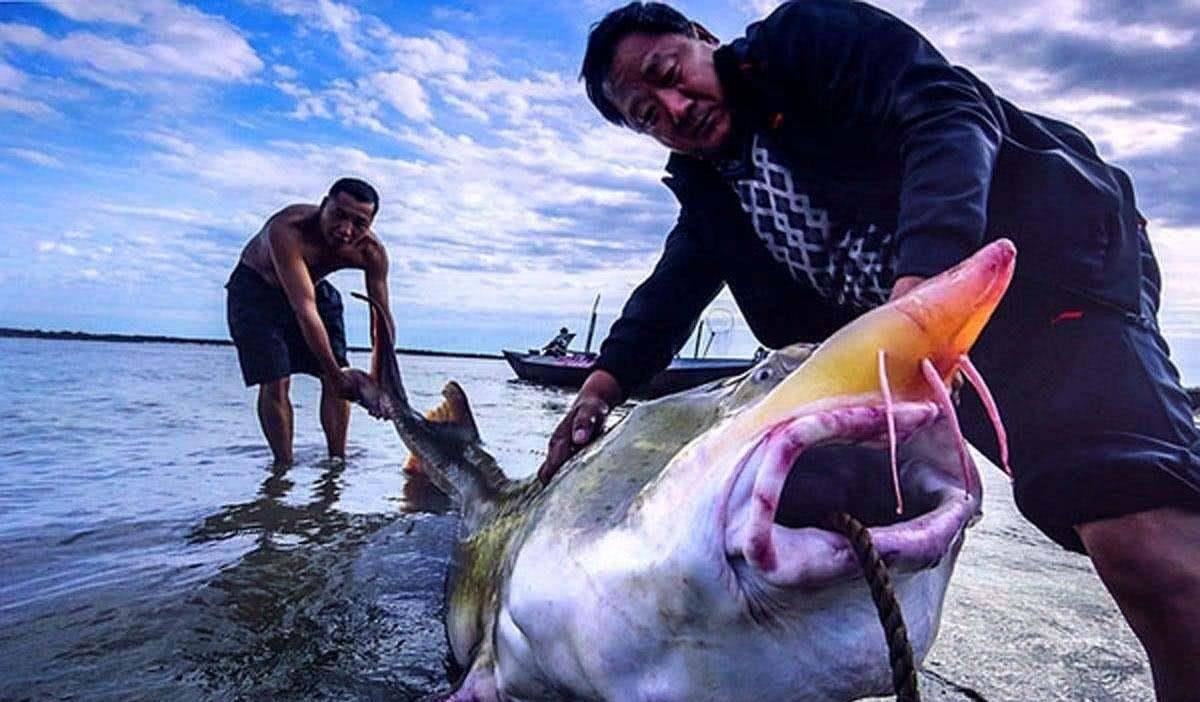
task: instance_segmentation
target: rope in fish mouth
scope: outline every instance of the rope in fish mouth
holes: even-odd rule
[[[827,527],[847,537],[861,566],[884,631],[892,674],[892,680],[897,702],[919,702],[916,667],[901,609],[894,592],[886,565],[873,544],[867,528],[847,513],[833,513],[827,517]]]

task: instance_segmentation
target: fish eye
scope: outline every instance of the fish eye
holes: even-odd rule
[[[774,375],[772,368],[770,366],[764,365],[756,370],[753,375],[753,380],[758,383],[768,382]]]

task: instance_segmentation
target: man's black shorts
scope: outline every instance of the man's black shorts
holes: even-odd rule
[[[1135,315],[1055,293],[1033,290],[1016,282],[972,353],[996,397],[1009,436],[1015,500],[1022,514],[1053,540],[1071,551],[1084,552],[1074,525],[1170,506],[1200,511],[1200,439],[1185,392],[1154,319],[1157,308],[1157,290],[1148,278],[1141,314]],[[969,439],[995,461],[996,444],[977,399],[965,392],[960,414]]]
[[[300,373],[321,376],[320,365],[304,339],[294,312],[283,290],[269,284],[255,271],[240,261],[227,283],[227,317],[230,333],[236,347],[245,385],[250,386]],[[340,366],[347,366],[342,297],[330,282],[322,280],[315,285],[317,307],[328,336],[334,356]]]

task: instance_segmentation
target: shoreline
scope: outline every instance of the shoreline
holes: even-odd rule
[[[25,338],[47,340],[62,340],[95,341],[122,343],[165,343],[216,346],[233,346],[232,341],[227,339],[210,339],[136,334],[92,333],[76,331],[49,331],[38,329],[25,329],[0,327],[0,338]],[[403,348],[398,347],[394,350],[401,355],[435,357],[504,360],[503,354],[491,354],[476,352],[460,352]],[[1188,395],[1193,411],[1197,412],[1197,420],[1200,421],[1200,386],[1183,386]],[[350,346],[347,350],[361,353],[370,352],[370,347]]]
[[[163,343],[214,346],[233,346],[232,341],[227,339],[214,339],[179,337],[159,335],[101,333],[92,333],[76,331],[49,331],[38,329],[25,329],[0,327],[0,338],[18,338],[48,340],[94,341],[122,343]],[[503,360],[503,355],[474,352],[460,352],[423,349],[395,348],[396,352],[404,355],[417,356]],[[348,350],[352,352],[371,352],[369,347],[349,346]]]

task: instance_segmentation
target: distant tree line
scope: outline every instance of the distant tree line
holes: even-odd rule
[[[153,335],[101,333],[92,333],[76,331],[49,331],[38,329],[23,329],[0,327],[0,338],[20,338],[137,343],[165,343],[216,346],[231,346],[232,342],[227,339],[208,339]],[[480,353],[440,351],[424,349],[415,349],[397,348],[397,352],[407,355],[491,359],[501,359],[502,355]],[[370,352],[370,347],[350,347],[351,352]]]

